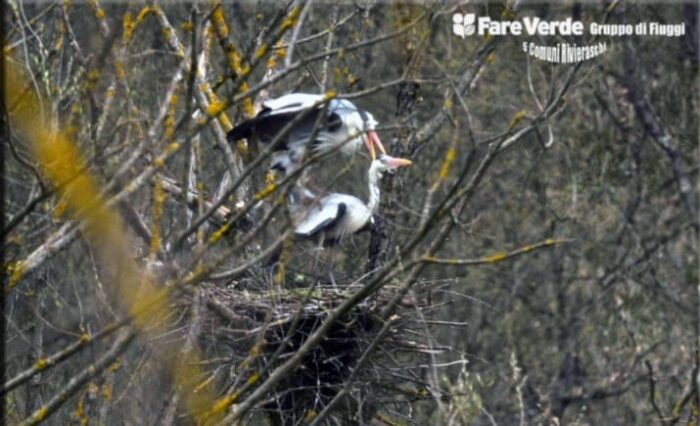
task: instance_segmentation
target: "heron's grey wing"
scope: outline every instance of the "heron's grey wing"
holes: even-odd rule
[[[239,124],[227,133],[227,142],[232,143],[241,139],[248,139],[254,134],[264,143],[270,142],[276,133],[283,128],[286,123],[294,117],[294,114],[282,115],[271,115],[268,110],[263,110],[256,116]],[[287,149],[283,147],[282,149]]]
[[[248,126],[247,135],[237,138],[249,137],[254,133],[260,142],[265,143],[271,143],[287,124],[298,116],[299,112],[282,114],[269,114],[263,111],[259,116],[255,118],[253,123]],[[316,112],[310,112],[294,126],[275,150],[285,150],[289,149],[290,142],[298,141],[302,141],[311,134],[320,111]],[[234,128],[229,134],[228,140],[233,141],[238,139],[232,138],[238,128]]]
[[[245,138],[250,138],[254,133],[264,143],[270,142],[281,129],[300,112],[304,111],[312,107],[323,99],[325,95],[320,95],[300,93],[292,93],[281,97],[264,101],[262,110],[253,118],[245,121],[232,129],[227,135],[227,141],[232,142]],[[315,122],[317,116],[312,114],[311,120]],[[279,149],[286,149],[286,147],[282,147]]]
[[[325,95],[300,93],[293,93],[273,99],[270,99],[263,102],[263,108],[269,110],[269,115],[280,115],[293,114],[313,107],[324,99]]]
[[[260,115],[245,121],[236,126],[226,134],[228,143],[232,143],[241,139],[246,139],[251,136],[255,126],[260,120]]]
[[[310,237],[315,235],[324,230],[333,228],[345,215],[347,210],[347,205],[342,202],[335,205],[331,205],[325,206],[318,210],[313,210],[309,216],[305,219],[296,227],[295,232],[296,235],[306,237]]]

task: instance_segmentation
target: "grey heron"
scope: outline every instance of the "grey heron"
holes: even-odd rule
[[[331,99],[325,109],[322,103],[325,95],[319,94],[292,93],[280,97],[263,101],[263,108],[257,116],[238,125],[227,134],[228,141],[232,142],[255,135],[261,143],[270,143],[281,130],[300,113],[309,111],[312,107],[317,110],[306,115],[286,136],[277,146],[271,158],[271,168],[276,169],[288,175],[297,170],[303,161],[308,149],[320,153],[327,152],[337,147],[342,154],[351,155],[357,152],[363,142],[374,160],[375,148],[385,154],[385,150],[375,130],[377,123],[372,114],[358,108],[351,102],[345,99]]]
[[[410,160],[392,157],[382,153],[377,156],[371,163],[368,174],[369,198],[367,203],[352,195],[337,193],[331,193],[321,198],[308,209],[306,214],[301,221],[296,224],[294,233],[297,238],[310,239],[322,238],[325,243],[338,241],[344,236],[356,233],[371,225],[373,215],[378,207],[380,199],[380,191],[379,182],[384,172],[413,164]]]

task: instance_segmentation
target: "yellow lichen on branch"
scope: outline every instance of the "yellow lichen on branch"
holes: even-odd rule
[[[230,228],[231,224],[227,222],[219,228],[213,233],[212,234],[209,239],[209,244],[215,244]]]
[[[132,19],[131,13],[127,11],[124,15],[122,22],[123,31],[122,38],[122,43],[127,44],[133,37],[134,31],[144,20],[150,13],[154,12],[154,9],[149,6],[145,6],[140,10],[135,19]]]
[[[214,7],[211,16],[214,31],[224,52],[225,52],[229,69],[240,79],[247,77],[251,69],[249,65],[242,63],[241,57],[236,48],[229,39],[229,31],[220,2],[214,2]],[[246,117],[251,117],[255,114],[252,101],[249,97],[242,100],[242,109]],[[239,93],[245,93],[249,88],[246,82],[242,81],[239,85],[238,89]],[[232,126],[226,129],[230,130]]]
[[[239,396],[239,392],[232,392],[232,393],[221,398],[215,402],[215,403],[202,417],[205,422],[212,418],[212,417],[221,415],[229,406],[233,404],[238,400]]]
[[[219,1],[212,1],[214,7],[211,15],[211,19],[215,29],[216,33],[223,37],[228,37],[229,33],[229,30],[224,17],[223,10]]]
[[[337,96],[337,94],[336,92],[332,90],[329,90],[325,92],[325,96],[324,100],[325,102],[329,101],[333,99]]]
[[[513,258],[533,251],[539,249],[571,242],[571,239],[547,239],[539,243],[524,246],[510,252],[497,252],[488,256],[472,259],[439,258],[432,256],[423,256],[421,261],[427,263],[460,266],[470,266],[492,264]]]
[[[117,79],[121,81],[125,81],[126,79],[126,73],[124,65],[122,61],[117,59],[114,62],[115,68],[115,72]]]
[[[438,175],[436,179],[433,183],[429,192],[429,197],[433,194],[445,180],[449,174],[449,172],[453,163],[456,158],[456,147],[458,139],[458,133],[454,132],[450,145],[445,153],[445,155],[439,170]]]
[[[216,117],[220,125],[221,125],[225,132],[227,132],[233,129],[233,125],[232,124],[225,112],[226,104],[218,98],[207,84],[205,92],[206,93],[210,103],[206,110],[206,114],[212,117]]]
[[[450,110],[453,104],[452,101],[451,97],[446,97],[443,103],[443,109],[446,111]]]
[[[112,397],[112,390],[111,388],[108,384],[104,383],[101,388],[101,393],[100,391],[102,398],[106,401],[110,401]]]
[[[523,110],[518,110],[520,111],[516,112],[511,121],[509,125],[509,129],[512,129],[520,123],[526,116],[526,112]]]
[[[240,395],[240,391],[236,390],[218,399],[205,414],[202,415],[203,420],[209,424],[208,420],[215,416],[220,416],[226,409],[237,401]],[[252,386],[259,382],[261,376],[259,372],[255,372],[250,375],[246,381],[246,386]]]
[[[280,26],[280,30],[283,32],[294,26],[299,16],[301,10],[299,6],[295,6],[285,18]]]
[[[38,371],[45,369],[48,365],[48,361],[44,358],[41,358],[37,360],[33,366],[34,369]]]
[[[507,258],[507,254],[503,252],[498,252],[496,253],[491,255],[483,258],[484,263],[494,263],[499,262]]]
[[[47,412],[46,406],[42,406],[35,412],[29,420],[32,423],[37,423],[41,422],[45,419]]]
[[[151,228],[150,255],[153,256],[160,250],[161,241],[160,232],[160,222],[163,211],[163,204],[165,200],[165,193],[163,190],[161,179],[155,179],[153,193],[153,203],[151,221]]]
[[[268,49],[267,45],[263,43],[262,45],[257,48],[253,56],[253,60],[257,60],[261,58],[266,54]]]
[[[121,364],[121,362],[119,358],[117,358],[110,366],[107,371],[110,373],[113,373],[120,368]]]
[[[84,80],[83,84],[86,90],[92,90],[95,88],[100,77],[100,74],[98,70],[94,68],[93,68],[88,71],[85,81]]]
[[[273,182],[274,183],[269,183],[261,190],[257,192],[254,196],[254,201],[259,201],[267,197],[274,192],[276,188],[276,184]]]
[[[64,41],[64,35],[66,32],[65,24],[62,20],[58,25],[56,38],[54,42],[53,48],[55,51],[59,51],[62,49]]]
[[[306,422],[310,422],[314,420],[317,417],[318,413],[314,410],[313,409],[307,411],[304,417],[304,421]]]
[[[255,115],[253,103],[251,97],[245,97],[242,102],[242,109],[246,117],[251,117]],[[242,82],[239,87],[239,92],[244,93],[248,91],[249,87],[246,82]]]
[[[438,177],[439,181],[445,180],[449,172],[451,165],[456,157],[456,149],[452,146],[448,148],[448,149],[445,155],[443,162],[439,171]]]
[[[100,7],[97,1],[98,0],[89,0],[89,4],[93,9],[95,16],[98,20],[102,20],[105,18],[105,14],[104,10]]]
[[[81,426],[89,424],[89,418],[86,414],[84,404],[85,392],[79,398],[74,411],[73,412],[73,417],[78,420]]]
[[[122,37],[123,42],[128,42],[131,38],[133,34],[134,24],[132,17],[131,12],[127,11],[124,15],[122,21],[122,26],[123,30]]]
[[[511,7],[505,6],[502,12],[501,11],[501,16],[506,20],[513,20],[516,18],[516,14],[514,10]]]
[[[177,105],[178,99],[177,94],[173,93],[171,97],[168,99],[166,112],[164,120],[164,131],[163,136],[166,140],[170,140],[174,134],[175,120],[175,110]]]
[[[274,69],[277,65],[277,61],[284,59],[286,55],[286,51],[282,42],[278,41],[274,48],[274,54],[270,55],[266,65],[268,70]]]
[[[7,290],[9,290],[17,284],[24,274],[25,267],[23,262],[10,262],[5,268],[8,276],[10,277],[7,286]]]
[[[213,117],[217,117],[225,108],[225,104],[219,100],[217,99],[215,100],[209,104],[205,111],[208,116]]]
[[[260,374],[256,372],[255,372],[247,379],[246,383],[249,385],[252,385],[258,382],[260,378]]]

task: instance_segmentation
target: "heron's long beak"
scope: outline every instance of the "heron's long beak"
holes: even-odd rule
[[[385,161],[388,166],[392,168],[396,168],[404,166],[409,166],[413,164],[411,160],[407,159],[391,157],[387,155],[385,158]]]
[[[376,132],[372,131],[368,131],[364,138],[365,144],[370,154],[372,160],[376,159],[376,152],[375,147],[379,149],[382,154],[386,154],[385,147],[384,149],[383,145]]]

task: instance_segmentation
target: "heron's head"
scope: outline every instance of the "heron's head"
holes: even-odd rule
[[[386,154],[380,153],[373,161],[371,167],[375,169],[380,175],[387,171],[392,171],[400,167],[410,166],[412,163],[412,161],[407,159],[392,157]]]
[[[378,124],[374,117],[371,113],[361,110],[356,109],[344,115],[343,120],[349,134],[361,139],[367,149],[372,161],[376,158],[377,149],[384,155],[386,152],[375,130]],[[359,144],[359,140],[356,142]]]

